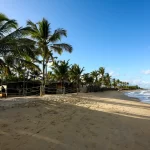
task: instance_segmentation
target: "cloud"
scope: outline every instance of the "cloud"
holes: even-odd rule
[[[150,70],[146,70],[142,71],[142,73],[146,75],[150,75]]]
[[[150,82],[149,81],[145,81],[141,79],[137,78],[139,79],[132,79],[125,81],[128,82],[131,84],[129,85],[137,85],[143,88],[150,88]]]
[[[109,75],[113,77],[118,77],[119,75],[119,73],[115,73],[114,71],[108,71]]]

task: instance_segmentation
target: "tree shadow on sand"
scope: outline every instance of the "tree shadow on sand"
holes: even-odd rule
[[[138,116],[134,114],[109,113],[100,111],[93,110],[73,104],[68,104],[63,102],[53,101],[47,101],[39,100],[35,101],[35,105],[28,105],[28,107],[24,104],[19,105],[13,108],[0,111],[0,149],[23,150],[35,150],[40,149],[47,150],[51,149],[58,150],[118,150],[150,150],[150,121],[149,117],[143,116]],[[121,106],[123,104],[116,104]]]

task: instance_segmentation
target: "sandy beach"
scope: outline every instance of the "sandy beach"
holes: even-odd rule
[[[109,92],[88,93],[57,95],[46,95],[43,97],[29,97],[0,99],[0,150],[150,150],[150,105],[139,102],[137,99],[130,98],[126,96],[121,92],[113,91],[107,91]]]

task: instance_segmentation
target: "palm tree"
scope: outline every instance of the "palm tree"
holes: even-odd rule
[[[34,82],[37,78],[38,80],[41,76],[40,77],[41,73],[40,70],[36,70],[35,68],[31,70],[30,71],[30,75],[33,80],[34,78]]]
[[[118,78],[116,81],[117,87],[121,86],[120,85],[120,80]]]
[[[37,41],[37,55],[41,56],[42,58],[41,63],[42,61],[42,65],[43,81],[43,87],[45,84],[45,69],[47,65],[49,59],[52,59],[52,56],[53,52],[56,52],[60,54],[64,51],[62,50],[64,50],[71,53],[72,51],[72,46],[68,44],[64,43],[58,43],[58,41],[60,41],[63,36],[67,37],[67,31],[61,28],[55,30],[53,34],[51,31],[50,24],[47,20],[43,18],[42,21],[37,22],[39,23],[33,23],[31,20],[27,21],[27,26],[30,27],[30,33],[31,37]]]
[[[87,85],[91,85],[93,83],[94,79],[89,73],[86,73],[82,75],[83,79],[83,82]]]
[[[63,88],[64,84],[64,80],[68,80],[69,76],[69,71],[70,65],[69,64],[69,60],[67,61],[63,60],[65,61],[58,61],[54,62],[54,65],[52,66],[52,70],[54,74],[54,78],[57,80],[61,81],[62,85]]]
[[[127,86],[129,86],[129,83],[127,81]]]
[[[70,75],[70,79],[74,82],[76,83],[77,87],[78,88],[79,88],[81,75],[83,73],[84,69],[84,67],[82,68],[80,68],[80,66],[76,64],[75,64],[71,66],[69,73]]]
[[[32,57],[33,59],[34,57],[34,48],[35,41],[34,41],[27,37],[29,29],[28,27],[22,28],[23,27],[18,28],[18,24],[17,24],[16,20],[10,19],[6,16],[4,14],[0,13],[0,53],[2,57],[8,55],[12,55],[16,57],[19,56],[27,56],[27,55]],[[19,57],[18,58],[19,60]]]
[[[97,70],[91,72],[91,75],[94,79],[94,81],[97,85],[98,81],[98,76],[99,74]]]
[[[18,63],[25,64],[29,64],[29,66],[31,66],[38,67],[32,63],[32,59],[33,61],[35,57],[34,48],[35,41],[32,40],[27,37],[28,33],[28,27],[22,28],[18,28],[18,24],[17,24],[16,20],[10,19],[4,15],[5,14],[0,13],[0,66],[2,70],[2,72],[5,77],[11,74],[11,70],[15,68],[15,69],[18,67],[16,67]]]
[[[110,77],[109,73],[106,73],[104,77],[105,81],[104,79],[105,83],[105,84],[107,87],[111,87],[111,75]]]
[[[54,79],[54,75],[52,71],[48,71],[47,76],[47,80],[49,81],[53,81]]]
[[[104,67],[100,67],[98,71],[100,75],[102,80],[101,79],[102,83],[103,84],[104,84],[104,80],[105,68]]]
[[[52,63],[53,64],[56,58],[57,60],[57,57],[54,57],[52,51],[48,51],[46,57],[46,68],[45,66],[46,70],[45,72],[46,76],[46,82],[51,79],[49,78],[53,76],[52,75],[51,73],[53,72],[47,71],[48,63]]]
[[[113,80],[112,78],[112,84],[115,89],[117,85],[117,83],[115,77]]]

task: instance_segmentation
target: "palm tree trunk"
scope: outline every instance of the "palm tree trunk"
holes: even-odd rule
[[[46,76],[46,82],[44,83],[47,83],[47,63],[46,65],[46,74],[45,72]]]
[[[80,87],[79,78],[79,74],[78,77],[78,82],[77,80],[78,88],[78,92],[80,92]]]
[[[43,81],[42,86],[42,94],[44,94],[45,82],[45,63],[44,62],[45,62],[43,58],[43,80],[42,83]]]

